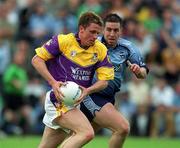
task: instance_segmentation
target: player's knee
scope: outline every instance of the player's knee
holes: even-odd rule
[[[125,137],[129,134],[130,130],[130,126],[128,122],[125,122],[119,126],[117,127],[119,128],[116,128],[113,134],[121,137]]]
[[[87,140],[87,142],[92,140],[94,138],[95,134],[93,129],[89,129],[85,131],[84,132],[82,136],[83,137],[86,142]]]
[[[129,123],[126,127],[125,126],[123,130],[124,132],[123,131],[124,135],[128,135],[130,131],[130,128]]]
[[[92,140],[95,136],[95,134],[93,128],[91,129],[89,129],[86,134],[86,138],[88,142],[89,141]]]
[[[130,130],[130,126],[128,122],[126,123],[122,126],[122,130],[121,128],[120,134],[125,136],[129,134]]]

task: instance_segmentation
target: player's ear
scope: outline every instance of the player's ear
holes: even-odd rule
[[[79,27],[79,31],[83,31],[84,29],[84,28],[81,24]]]

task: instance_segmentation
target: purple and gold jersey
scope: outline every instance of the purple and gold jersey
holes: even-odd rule
[[[108,59],[107,54],[107,49],[100,41],[96,40],[94,45],[85,50],[85,49],[81,48],[75,34],[71,33],[70,34],[64,35],[61,34],[53,37],[45,44],[43,46],[36,49],[36,54],[41,58],[46,61],[46,64],[49,71],[54,78],[58,81],[73,81],[80,85],[84,86],[85,87],[89,87],[92,83],[92,79],[94,75],[95,71],[97,74],[97,78],[100,80],[110,80],[114,78],[114,71],[111,64]]]

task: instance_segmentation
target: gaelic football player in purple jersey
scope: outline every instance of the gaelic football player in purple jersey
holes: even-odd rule
[[[90,94],[98,91],[103,89],[108,85],[107,80],[110,80],[114,78],[114,70],[112,66],[107,57],[107,49],[104,44],[97,40],[97,37],[102,30],[103,23],[100,17],[95,14],[91,12],[87,12],[82,14],[79,20],[78,29],[78,33],[76,34],[71,33],[66,35],[62,34],[55,36],[50,40],[42,46],[36,49],[36,55],[32,58],[32,63],[35,68],[49,84],[53,91],[48,91],[46,95],[45,104],[45,115],[43,119],[43,123],[45,124],[45,128],[41,142],[39,146],[41,148],[52,147],[56,147],[64,140],[62,144],[61,143],[61,147],[66,148],[77,148],[81,147],[92,139],[94,135],[94,132],[92,127],[88,120],[85,116],[80,110],[75,107],[70,107],[64,103],[62,99],[63,95],[59,88],[61,85],[65,85],[65,81],[73,81],[80,85],[82,89],[82,94],[75,104],[77,105]],[[92,81],[95,71],[97,75],[98,81],[92,85]],[[65,140],[63,139],[66,134],[67,130],[71,131],[72,135]]]

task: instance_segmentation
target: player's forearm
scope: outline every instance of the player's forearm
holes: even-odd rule
[[[52,85],[55,81],[55,80],[49,72],[46,66],[45,61],[36,55],[37,56],[34,56],[32,60],[32,64],[34,67],[43,78],[52,86]]]
[[[98,81],[91,86],[87,88],[88,94],[93,94],[91,93],[97,92],[107,87],[108,83],[108,82],[104,80],[100,80]]]
[[[140,72],[136,74],[135,74],[137,78],[141,79],[145,79],[147,75],[147,70],[143,67],[141,67],[140,70]]]

